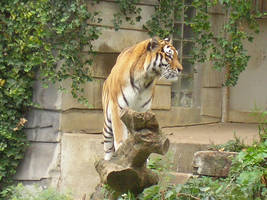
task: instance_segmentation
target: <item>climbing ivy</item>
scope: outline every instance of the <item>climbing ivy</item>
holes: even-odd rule
[[[155,11],[153,15],[152,13],[151,19],[148,20],[144,25],[144,29],[146,29],[147,30],[149,35],[154,36],[158,36],[161,38],[165,38],[170,36],[178,31],[174,26],[174,22],[177,21],[181,21],[182,17],[181,13],[184,6],[183,1],[179,0],[161,0],[158,5],[155,5]]]
[[[129,24],[133,25],[135,22],[139,22],[141,19],[141,8],[136,6],[136,4],[140,2],[140,0],[116,0],[116,2],[119,8],[119,12],[115,13],[112,20],[114,27],[115,30],[119,30],[124,18]],[[134,18],[136,19],[133,19]]]
[[[38,1],[28,0],[15,0],[11,1],[0,1],[0,125],[0,191],[11,181],[11,177],[15,174],[15,170],[24,153],[28,143],[23,128],[26,122],[25,114],[32,105],[32,96],[33,84],[36,79],[41,79],[45,85],[58,82],[62,90],[64,80],[71,80],[71,94],[80,101],[86,103],[86,99],[81,96],[83,88],[79,86],[91,80],[88,66],[92,65],[92,59],[81,59],[81,52],[86,49],[89,54],[93,53],[93,41],[99,38],[100,32],[98,28],[87,24],[95,24],[101,20],[97,12],[93,13],[88,12],[86,0],[42,0]],[[240,0],[193,0],[192,4],[196,9],[196,16],[192,19],[185,18],[185,22],[189,24],[195,33],[196,45],[194,49],[194,61],[199,62],[212,61],[216,69],[220,70],[227,66],[229,73],[226,85],[235,85],[241,72],[246,68],[249,58],[243,44],[245,40],[252,41],[254,37],[243,27],[247,27],[255,32],[259,31],[256,19],[258,15],[252,12],[252,1]],[[176,32],[174,25],[175,20],[184,20],[181,16],[181,11],[185,8],[181,0],[160,0],[159,4],[155,6],[155,12],[144,26],[151,36],[157,35],[163,38]],[[141,8],[137,5],[141,0],[116,0],[119,10],[114,16],[113,23],[117,31],[125,18],[131,25],[141,20]],[[226,20],[218,35],[214,34],[211,28],[209,10],[220,3],[225,12]],[[100,2],[95,0],[91,2]]]
[[[71,1],[59,0],[43,0],[39,1],[25,0],[0,1],[0,105],[0,191],[10,183],[18,165],[23,156],[28,144],[23,128],[26,122],[25,115],[29,108],[34,105],[32,99],[33,84],[36,79],[41,79],[46,87],[50,82],[54,83],[59,82],[60,88],[63,88],[62,83],[66,80],[71,80],[72,95],[80,101],[86,102],[85,98],[78,95],[84,91],[79,85],[91,80],[87,65],[92,63],[91,59],[81,60],[81,52],[86,47],[89,52],[92,52],[92,41],[98,38],[99,32],[97,28],[93,26],[88,26],[88,22],[97,21],[97,13],[88,13],[85,0],[75,0]]]
[[[155,6],[155,12],[144,26],[148,31],[151,36],[157,35],[163,38],[175,33],[176,30],[174,24],[175,21],[184,21],[185,24],[190,25],[195,34],[195,44],[193,54],[193,62],[202,62],[211,61],[215,69],[221,71],[223,68],[227,68],[228,73],[225,84],[228,86],[232,86],[236,85],[240,73],[245,70],[249,60],[249,57],[243,43],[247,41],[253,42],[253,32],[258,33],[259,29],[256,18],[260,16],[253,7],[253,1],[241,0],[195,0],[191,1],[191,5],[196,9],[196,15],[191,19],[184,15],[184,18],[181,17],[181,11],[187,7],[183,4],[188,4],[188,1],[170,0],[161,0],[158,5]],[[210,11],[216,6],[219,6],[224,13],[225,22],[221,27],[217,28],[218,32],[216,34],[212,28]]]
[[[238,78],[241,72],[244,71],[248,64],[249,58],[247,51],[244,47],[244,42],[246,41],[253,42],[253,32],[258,33],[259,29],[256,19],[260,14],[255,13],[253,7],[253,2],[245,0],[203,0],[194,0],[192,4],[196,9],[197,11],[195,16],[190,24],[193,30],[196,34],[194,57],[194,62],[200,62],[211,61],[215,69],[221,71],[224,67],[228,73],[225,84],[228,86],[234,86],[237,84]],[[218,28],[218,34],[213,30],[210,22],[211,16],[208,12],[216,6],[220,6],[225,15],[224,18],[224,24]]]

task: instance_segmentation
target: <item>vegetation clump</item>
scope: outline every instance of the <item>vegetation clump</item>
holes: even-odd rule
[[[163,200],[187,200],[191,199],[196,200],[238,200],[266,200],[267,194],[267,122],[266,118],[267,116],[267,112],[260,112],[261,118],[259,125],[259,132],[260,140],[252,145],[240,150],[239,154],[234,159],[233,157],[232,166],[230,172],[227,178],[220,178],[216,179],[213,177],[196,177],[189,179],[188,183],[175,185],[171,184],[166,185],[158,184],[145,189],[142,193],[137,196],[133,196],[133,194],[126,194],[120,197],[120,200]],[[165,167],[160,166],[160,162],[156,163],[152,161],[152,168],[161,170]],[[229,142],[227,145],[229,149],[236,149],[236,143],[232,143],[233,147],[230,148]]]

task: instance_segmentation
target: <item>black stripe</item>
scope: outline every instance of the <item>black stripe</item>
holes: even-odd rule
[[[122,88],[121,87],[121,92],[124,100],[127,105],[128,107],[129,105],[129,104],[123,92]]]
[[[164,55],[160,54],[160,65],[162,62],[163,56]]]
[[[152,97],[151,97],[141,106],[144,107],[151,101]]]
[[[157,66],[156,65],[157,60],[158,58],[159,52],[158,54],[157,52],[156,57],[153,63],[153,67]]]
[[[134,83],[134,76],[133,78],[132,73],[130,73],[130,81],[132,88],[136,88],[138,91],[139,89]]]
[[[108,137],[110,136],[105,136],[104,134],[104,138],[107,139],[113,139],[113,137],[112,136]]]
[[[104,129],[105,133],[107,133],[113,136],[113,132],[107,130],[105,126]]]
[[[107,124],[106,120],[104,120],[104,125],[107,127],[109,127]]]
[[[111,119],[110,119],[107,117],[106,117],[109,123],[111,123]]]
[[[105,128],[106,126],[108,128],[110,132],[113,132],[112,127],[108,126],[105,120],[104,121]]]
[[[152,80],[147,84],[145,85],[145,89],[146,89],[152,84],[154,80]]]
[[[167,54],[166,54],[165,55],[171,59],[173,58],[169,55]]]
[[[109,140],[104,140],[104,143],[108,143],[112,141]]]
[[[122,110],[124,108],[118,103],[119,108]]]
[[[113,152],[114,148],[114,144],[113,143],[112,147],[105,151],[103,152],[108,153]]]

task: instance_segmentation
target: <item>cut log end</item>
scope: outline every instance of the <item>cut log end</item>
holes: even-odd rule
[[[110,173],[109,174],[107,177],[107,184],[112,187],[115,191],[118,191],[124,193],[129,191],[136,191],[138,187],[140,184],[140,179],[136,171],[130,168],[119,171],[114,171]]]

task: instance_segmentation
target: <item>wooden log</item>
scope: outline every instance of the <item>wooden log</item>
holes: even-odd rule
[[[100,175],[101,183],[107,184],[118,193],[124,193],[130,191],[134,193],[140,193],[145,188],[158,183],[158,176],[151,170],[146,167],[146,163],[147,159],[151,153],[166,154],[169,148],[169,141],[162,133],[160,129],[154,113],[150,112],[140,113],[127,109],[122,112],[121,118],[128,129],[129,133],[129,137],[123,143],[115,153],[112,159],[108,161],[101,159],[95,163],[95,167],[99,175]]]

